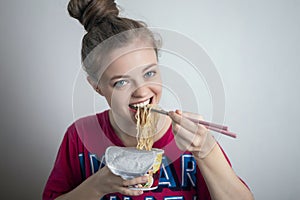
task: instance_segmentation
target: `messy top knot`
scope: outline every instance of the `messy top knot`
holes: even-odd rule
[[[103,58],[107,57],[113,50],[127,45],[134,41],[141,41],[148,44],[157,52],[160,41],[154,39],[154,35],[147,27],[145,23],[127,18],[119,17],[119,11],[114,0],[70,0],[68,7],[69,14],[80,22],[85,28],[87,32],[82,40],[81,58],[83,63],[83,67],[89,76],[96,78],[101,66],[103,63]],[[95,51],[95,49],[99,49],[99,51]],[[98,63],[100,59],[102,63]],[[106,43],[108,45],[102,45]]]
[[[110,17],[116,17],[119,15],[119,11],[116,4],[113,0],[71,0],[68,5],[68,10],[70,15],[75,18],[79,20],[81,24],[85,27],[86,31],[90,31],[90,30],[104,19]]]

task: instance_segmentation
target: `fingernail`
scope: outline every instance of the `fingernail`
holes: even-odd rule
[[[148,182],[146,181],[148,181],[148,177],[146,176],[145,175],[142,179],[142,181]]]
[[[169,111],[169,115],[174,115],[174,111]]]
[[[182,111],[178,110],[176,110],[176,113],[181,115],[182,113]]]

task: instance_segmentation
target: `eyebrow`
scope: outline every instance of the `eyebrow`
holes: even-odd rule
[[[158,63],[153,63],[148,65],[143,69],[143,73],[144,72],[151,68],[158,65],[156,64]]]
[[[110,79],[112,81],[116,79],[129,78],[131,77],[127,75],[116,75],[114,76]],[[151,63],[153,64],[145,65],[147,66],[143,69],[143,73],[144,72],[151,68],[158,65],[156,64],[158,63]]]

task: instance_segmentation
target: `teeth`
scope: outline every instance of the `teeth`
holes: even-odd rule
[[[149,99],[144,102],[136,104],[132,104],[132,106],[137,107],[144,107],[150,103],[150,99]]]

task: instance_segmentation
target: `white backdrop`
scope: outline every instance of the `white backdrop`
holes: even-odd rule
[[[257,199],[297,199],[300,188],[300,157],[298,120],[300,92],[299,88],[300,62],[299,56],[300,48],[300,0],[295,0],[209,1],[197,0],[181,1],[177,0],[151,1],[141,0],[117,1],[124,10],[124,15],[144,20],[151,26],[164,28],[176,31],[190,38],[204,48],[214,63],[222,79],[225,93],[225,123],[238,134],[237,140],[222,136],[220,143],[228,155],[236,172],[249,186]],[[67,127],[75,118],[80,117],[78,113],[74,114],[72,105],[74,84],[80,67],[80,53],[81,39],[84,33],[82,26],[76,21],[68,16],[66,8],[68,0],[46,1],[31,0],[23,1],[12,0],[0,3],[0,23],[1,27],[0,48],[0,91],[1,96],[0,109],[1,117],[0,124],[1,188],[0,199],[40,199],[44,185],[52,167],[59,144]],[[103,110],[104,101],[95,97],[94,109]],[[94,93],[87,83],[83,86],[90,95]],[[86,107],[90,106],[90,102],[86,100]],[[85,102],[84,94],[81,102]]]

